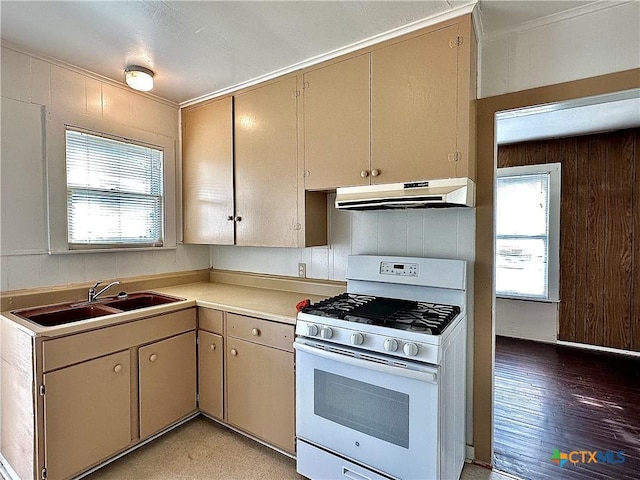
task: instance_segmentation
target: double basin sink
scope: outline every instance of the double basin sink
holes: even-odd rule
[[[136,310],[153,306],[177,302],[185,299],[153,292],[136,292],[124,296],[110,297],[90,302],[75,302],[45,306],[14,311],[12,313],[24,319],[41,326],[50,327],[103,316]]]

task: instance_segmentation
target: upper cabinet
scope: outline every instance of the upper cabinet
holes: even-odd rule
[[[369,53],[305,72],[303,76],[303,95],[305,188],[311,190],[320,190],[331,189],[341,185],[363,185],[369,183],[370,160],[370,55]]]
[[[458,24],[450,26],[372,51],[371,102],[371,137],[372,151],[371,162],[378,175],[372,178],[372,183],[390,183],[403,181],[453,177],[457,176],[456,153],[458,149],[457,109],[458,101]]]
[[[474,137],[475,61],[476,44],[469,15],[372,47],[368,52],[306,71],[303,79],[305,189],[310,190],[331,189],[342,186],[377,184],[465,176],[475,179]]]
[[[298,222],[297,121],[297,80],[294,75],[235,96],[235,187],[236,209],[236,245],[297,247],[297,233],[301,226]]]
[[[233,148],[233,113],[232,96],[205,104],[182,110],[182,158],[184,243],[219,244],[234,244]]]

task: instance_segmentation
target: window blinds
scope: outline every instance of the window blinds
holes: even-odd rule
[[[545,299],[549,299],[549,224],[550,176],[548,172],[497,177],[496,193],[496,295],[506,296]]]
[[[71,248],[142,246],[161,246],[163,241],[163,151],[158,149],[67,128],[66,133],[67,211],[68,221],[68,241]]]

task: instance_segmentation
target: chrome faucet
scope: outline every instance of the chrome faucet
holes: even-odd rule
[[[110,283],[105,287],[96,293],[96,290],[98,286],[103,282],[101,280],[94,285],[94,287],[90,288],[88,292],[88,302],[92,302],[96,300],[99,296],[112,286],[117,285],[118,285],[122,282],[118,281],[115,281]]]

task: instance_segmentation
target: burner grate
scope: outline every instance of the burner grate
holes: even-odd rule
[[[440,335],[449,323],[460,313],[460,307],[456,306],[381,297],[346,293],[320,301],[305,308],[303,312],[318,316],[335,318],[353,322],[370,324],[434,335]]]

